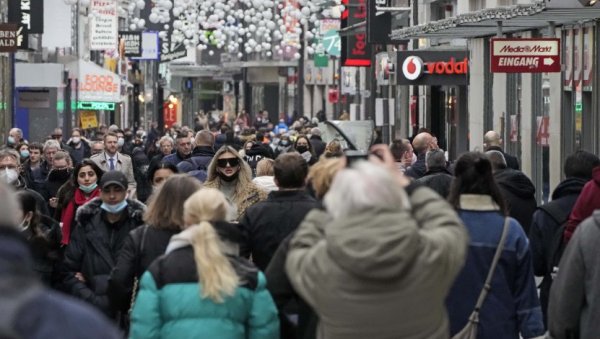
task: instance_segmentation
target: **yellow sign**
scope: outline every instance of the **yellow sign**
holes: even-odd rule
[[[95,111],[80,111],[80,124],[82,129],[97,128],[98,126],[98,120]]]

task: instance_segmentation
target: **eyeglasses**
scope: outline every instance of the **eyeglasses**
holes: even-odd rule
[[[239,165],[239,159],[237,158],[225,158],[221,159],[217,159],[217,166],[223,168],[227,167],[228,164],[231,167],[235,167]]]

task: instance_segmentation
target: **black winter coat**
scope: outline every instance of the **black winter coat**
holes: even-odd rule
[[[535,187],[529,178],[521,172],[513,169],[503,169],[495,171],[494,176],[500,188],[502,194],[507,204],[509,211],[509,215],[518,221],[523,228],[526,234],[529,234],[532,217],[537,207],[537,203],[535,197]]]
[[[326,147],[326,143],[321,140],[323,139],[319,136],[314,135],[310,137],[310,142],[313,149],[316,157],[319,158],[324,152]]]
[[[448,198],[451,182],[452,184],[453,177],[448,170],[444,168],[434,169],[426,172],[424,176],[416,180],[416,182],[421,184],[430,188],[436,192],[444,198]]]
[[[422,153],[424,154],[418,154],[417,157],[417,161],[404,173],[407,175],[415,179],[418,179],[424,176],[426,172],[426,166],[425,161],[426,153]]]
[[[241,255],[245,257],[252,255],[252,259],[258,268],[264,271],[268,265],[273,255],[283,240],[290,234],[295,231],[309,211],[319,206],[318,202],[304,190],[299,190],[285,191],[271,191],[267,199],[248,208],[240,223],[245,239],[241,249]]]
[[[118,257],[117,262],[110,275],[107,294],[114,310],[127,311],[130,306],[132,292],[135,278],[140,278],[154,260],[158,257],[164,254],[171,237],[181,230],[159,229],[145,225],[131,231],[124,241],[122,248]]]
[[[554,191],[552,195],[552,201],[545,205],[537,209],[533,216],[529,235],[534,271],[534,275],[543,277],[540,287],[540,299],[545,323],[547,318],[548,303],[552,281],[550,264],[553,239],[558,228],[565,222],[566,222],[575,203],[587,181],[579,178],[569,178],[560,183]],[[547,212],[547,210],[555,210],[564,215],[564,220],[558,220]]]
[[[57,286],[59,278],[58,275],[59,263],[62,259],[62,254],[60,248],[62,234],[59,224],[54,220],[46,216],[41,216],[38,222],[37,227],[40,233],[35,235],[31,227],[22,232],[29,243],[33,260],[33,269],[40,278],[43,283],[50,287]]]
[[[516,157],[506,153],[500,147],[496,146],[489,146],[486,151],[490,151],[493,150],[498,151],[502,153],[505,159],[508,168],[516,170],[520,169],[518,160]]]
[[[94,305],[111,317],[115,316],[116,312],[110,308],[107,293],[109,275],[116,264],[120,251],[130,231],[143,224],[142,217],[146,206],[136,200],[127,200],[128,205],[124,211],[127,215],[115,224],[110,224],[105,220],[106,212],[100,208],[102,202],[100,198],[95,198],[77,210],[76,217],[76,225],[70,243],[67,247],[62,269],[63,273],[63,283],[67,292]],[[81,272],[86,282],[79,281],[75,276],[77,272]]]

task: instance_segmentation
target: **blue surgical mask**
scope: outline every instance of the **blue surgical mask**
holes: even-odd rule
[[[22,150],[24,151],[20,151],[20,154],[21,158],[28,158],[30,156],[30,152],[27,150]]]
[[[87,186],[85,185],[79,185],[79,187],[82,191],[86,193],[90,193],[95,189],[98,187],[97,183],[93,183],[93,184]]]
[[[16,141],[14,137],[10,136],[9,135],[7,141],[9,145],[13,145],[16,144]]]
[[[120,203],[112,205],[110,204],[102,203],[100,207],[107,212],[113,214],[117,214],[127,207],[128,204],[126,200],[124,200]]]

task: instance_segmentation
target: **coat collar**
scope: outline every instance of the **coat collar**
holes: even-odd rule
[[[462,194],[459,199],[460,209],[464,210],[481,211],[497,211],[501,208],[493,201],[492,197],[488,195],[470,194]]]

